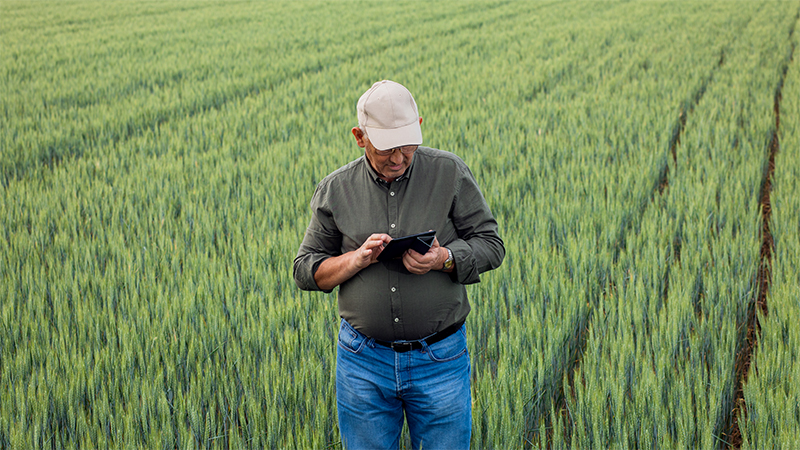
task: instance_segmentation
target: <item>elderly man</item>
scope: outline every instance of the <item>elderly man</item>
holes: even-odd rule
[[[338,340],[336,385],[339,427],[345,449],[398,447],[405,414],[414,449],[469,448],[471,428],[470,364],[464,323],[470,310],[465,285],[478,282],[480,273],[499,267],[506,253],[495,220],[470,170],[462,160],[450,152],[422,147],[421,119],[411,93],[398,83],[386,80],[375,83],[357,102],[358,126],[351,130],[364,155],[330,174],[319,183],[311,201],[311,220],[294,262],[294,277],[300,289],[330,292],[338,285],[338,309],[342,320]],[[435,229],[435,236],[424,253],[409,249],[396,259],[378,258],[391,240]]]

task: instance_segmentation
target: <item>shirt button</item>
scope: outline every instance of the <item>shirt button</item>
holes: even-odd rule
[[[395,192],[390,192],[390,196],[395,196]]]
[[[391,292],[396,292],[396,287],[391,287]]]
[[[399,318],[395,318],[394,320],[396,323],[399,322]]]
[[[395,224],[391,224],[390,227],[391,228],[393,229],[397,226]]]

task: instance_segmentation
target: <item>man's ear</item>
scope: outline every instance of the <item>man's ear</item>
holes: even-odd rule
[[[351,131],[355,138],[358,146],[362,148],[366,148],[366,137],[362,130],[358,127],[353,127]]]

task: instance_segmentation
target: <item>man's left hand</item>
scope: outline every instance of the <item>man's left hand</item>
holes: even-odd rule
[[[442,249],[439,244],[438,239],[435,238],[429,250],[425,254],[421,254],[412,249],[405,252],[402,258],[403,263],[407,270],[414,274],[421,275],[433,270],[437,270],[442,268],[445,260],[447,259],[447,252]],[[444,252],[444,257],[441,256]]]

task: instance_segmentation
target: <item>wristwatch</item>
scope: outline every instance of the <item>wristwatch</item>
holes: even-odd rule
[[[448,257],[445,261],[442,270],[447,270],[451,269],[454,265],[454,258],[452,252],[449,248],[445,247],[448,253]]]

